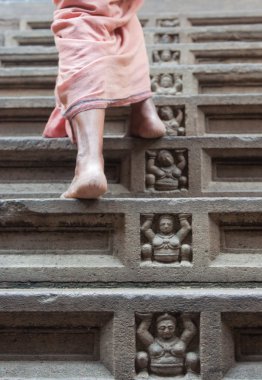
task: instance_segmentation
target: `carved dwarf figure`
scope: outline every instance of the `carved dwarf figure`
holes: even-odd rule
[[[176,110],[176,116],[172,107],[170,106],[164,106],[159,108],[159,116],[166,126],[166,131],[167,135],[180,136],[184,136],[185,134],[185,129],[182,125],[183,120],[184,116],[183,115],[183,111],[180,109]]]
[[[141,227],[141,231],[151,244],[144,244],[142,247],[142,257],[146,260],[154,260],[163,263],[172,263],[181,262],[182,265],[190,265],[191,253],[191,246],[187,244],[180,245],[188,235],[191,230],[191,227],[188,221],[188,214],[180,214],[179,219],[181,228],[176,233],[174,230],[174,217],[170,215],[162,215],[159,220],[159,230],[156,234],[152,228],[153,218],[153,214],[148,214],[145,221]]]
[[[172,379],[177,377],[181,378],[183,375],[191,373],[197,375],[199,356],[193,352],[187,353],[188,346],[197,332],[197,328],[188,314],[182,314],[183,331],[180,337],[176,336],[177,318],[170,314],[163,314],[158,317],[156,321],[156,336],[151,335],[150,328],[152,324],[153,316],[151,313],[146,314],[138,314],[141,320],[137,330],[137,335],[140,341],[145,346],[145,351],[138,352],[136,358],[136,363],[139,375],[137,379],[149,378],[149,374],[151,374]]]
[[[187,182],[187,178],[184,176],[182,174],[186,166],[186,160],[184,156],[184,150],[176,150],[176,163],[174,156],[170,151],[164,149],[159,151],[147,151],[148,157],[146,171],[147,169],[146,182],[148,190],[166,191],[170,191],[177,190],[186,186]]]
[[[156,35],[156,43],[162,43],[166,44],[171,43],[177,43],[179,42],[179,38],[177,34],[173,34],[163,33],[165,34],[160,34]]]
[[[163,62],[164,63],[172,63],[177,62],[178,64],[179,58],[179,52],[175,51],[172,51],[168,49],[164,49],[166,50],[158,51],[154,51],[153,54],[153,61],[159,63]]]
[[[162,75],[157,75],[153,77],[151,81],[151,85],[152,91],[160,95],[174,95],[181,94],[182,92],[183,86],[182,79],[180,75],[170,74],[160,74]]]

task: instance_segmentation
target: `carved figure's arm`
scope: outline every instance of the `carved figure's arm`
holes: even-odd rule
[[[149,157],[147,163],[147,171],[149,174],[153,174],[157,176],[158,177],[162,177],[164,173],[160,168],[155,165],[156,157],[156,153],[154,152],[149,151],[147,152]]]
[[[192,321],[190,316],[187,314],[183,314],[182,317],[183,322],[184,330],[180,338],[180,340],[184,342],[186,346],[188,346],[192,339],[196,334],[197,333],[197,329],[195,325]]]
[[[161,60],[160,56],[158,51],[155,51],[154,50],[153,55],[154,62],[160,62]]]
[[[181,177],[182,173],[182,172],[175,164],[172,170],[172,176],[175,178],[179,179]]]
[[[176,76],[175,79],[175,87],[177,92],[182,92],[183,88],[183,83],[180,77],[178,76]]]
[[[159,85],[159,75],[155,76],[151,79],[151,87],[152,91],[157,92],[160,86]]]
[[[154,214],[148,214],[147,216],[146,214],[146,219],[142,226],[141,225],[141,230],[143,233],[147,238],[150,242],[152,242],[155,236],[155,234],[151,227],[152,227],[153,215]]]
[[[178,162],[176,166],[182,171],[183,171],[183,170],[186,166],[186,160],[184,156],[182,150],[181,152],[177,152],[177,158]]]
[[[179,126],[181,126],[181,124],[183,120],[183,113],[181,109],[178,109],[178,113],[176,117],[176,120]]]
[[[178,53],[177,51],[173,53],[173,57],[172,57],[174,61],[177,61],[178,60],[180,55],[179,56],[179,51]]]
[[[137,334],[142,343],[144,344],[147,349],[151,344],[155,343],[154,342],[154,338],[149,331],[152,321],[152,314],[148,314],[142,315],[141,313],[142,319],[142,320],[140,324],[137,329]]]
[[[181,229],[176,233],[176,235],[181,243],[185,238],[191,230],[191,226],[187,220],[188,216],[187,214],[180,214],[179,217]]]

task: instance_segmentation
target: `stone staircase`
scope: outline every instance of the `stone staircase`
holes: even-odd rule
[[[213,1],[213,10],[203,11],[200,3],[196,12],[196,3],[164,0],[162,10],[159,2],[147,1],[139,16],[144,29],[150,63],[154,98],[160,115],[167,127],[167,137],[157,141],[146,141],[127,137],[129,108],[110,109],[107,113],[104,146],[109,192],[100,200],[62,200],[58,197],[68,186],[73,175],[76,148],[66,139],[42,139],[41,133],[54,104],[53,90],[57,71],[57,55],[50,29],[52,3],[44,0],[37,4],[31,0],[16,2],[2,1],[0,23],[0,335],[0,379],[153,380],[262,380],[262,116],[262,7],[252,9],[251,2],[243,1],[235,11],[227,1]]]

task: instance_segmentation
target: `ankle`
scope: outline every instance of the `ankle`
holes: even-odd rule
[[[76,162],[76,167],[78,170],[79,171],[91,171],[89,170],[95,171],[99,171],[104,170],[104,161],[103,157],[97,158],[92,158],[88,157],[86,158],[80,157],[82,158],[77,157]]]

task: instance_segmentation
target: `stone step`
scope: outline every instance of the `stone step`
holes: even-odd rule
[[[153,66],[159,66],[165,70],[168,68],[176,68],[176,65],[211,64],[254,64],[261,63],[262,59],[262,43],[258,43],[228,42],[229,43],[199,44],[167,44],[169,45],[160,44],[148,45],[147,47],[150,64]],[[58,60],[58,54],[55,47],[31,46],[20,47],[0,47],[0,67],[4,68],[27,67],[57,66]]]
[[[57,68],[38,68],[16,68],[0,69],[0,96],[11,96],[15,97],[20,96],[28,96],[33,95],[37,96],[46,95],[53,95],[54,91],[54,86],[56,78],[57,72]]]
[[[164,43],[162,44],[177,43],[206,43],[208,44],[218,42],[262,42],[262,29],[261,25],[228,25],[226,26],[216,26],[194,27],[168,27],[162,28],[160,27],[156,28],[154,27],[144,28],[145,40],[147,44]]]
[[[161,43],[165,44],[172,43],[195,43],[234,42],[262,42],[262,29],[261,25],[256,23],[243,25],[218,25],[194,26],[189,27],[186,23],[181,25],[179,20],[175,17],[163,18],[158,18],[150,22],[148,17],[144,15],[141,18],[141,24],[144,26],[145,40],[148,44]],[[50,46],[54,45],[54,40],[52,32],[48,28],[51,22],[43,21],[33,21],[23,20],[21,30],[5,30],[2,34],[5,46]],[[47,29],[39,29],[42,27]]]
[[[233,94],[260,94],[262,89],[262,70],[261,65],[257,64],[233,65],[234,64],[222,65],[211,64],[209,65],[182,65],[176,66],[176,71],[174,72],[168,64],[166,67],[151,67],[152,87],[152,91],[157,95],[163,95],[168,96],[175,95],[179,96],[183,94],[191,96],[199,94],[214,94],[218,95]],[[20,96],[52,96],[57,73],[57,68],[53,67],[38,68],[4,68],[0,69],[0,96],[5,96],[14,97],[18,96],[18,91]]]
[[[104,143],[105,168],[110,187],[105,197],[149,197],[168,198],[232,196],[262,196],[262,151],[261,147],[262,139],[261,135],[254,134],[253,136],[226,136],[182,137],[178,138],[168,137],[157,140],[146,140],[130,138],[120,138],[106,137]],[[59,196],[68,186],[73,176],[76,148],[66,139],[20,138],[0,138],[0,194],[0,198],[35,197],[46,198]],[[172,173],[176,170],[176,175],[166,174],[163,178],[154,174],[155,166],[164,173]],[[170,162],[167,166],[165,156]]]
[[[241,286],[234,288],[215,287],[177,288],[164,287],[160,289],[138,288],[132,287],[85,289],[50,289],[42,287],[38,289],[8,289],[0,291],[0,301],[4,310],[1,314],[1,353],[9,355],[9,362],[13,367],[12,375],[23,379],[22,360],[16,368],[15,355],[19,343],[25,352],[32,352],[37,371],[40,365],[41,356],[34,352],[45,351],[50,354],[50,360],[54,367],[56,358],[54,347],[69,353],[84,350],[93,353],[98,352],[99,358],[94,367],[90,358],[86,360],[86,364],[92,371],[93,379],[101,379],[98,368],[107,368],[113,380],[134,379],[139,367],[135,367],[135,360],[138,353],[151,357],[151,352],[141,343],[143,322],[151,327],[150,336],[153,342],[158,343],[156,331],[157,318],[165,318],[176,323],[178,336],[187,331],[183,322],[183,314],[187,315],[187,320],[194,332],[194,338],[187,347],[186,353],[199,353],[201,376],[193,376],[200,380],[220,380],[259,379],[261,363],[256,360],[261,356],[259,343],[262,328],[261,321],[261,302],[262,292],[261,288],[247,289]],[[52,345],[47,346],[46,341],[42,337],[43,331],[52,333]],[[64,342],[85,341],[85,344],[69,346],[61,343],[64,337]],[[64,379],[66,363],[62,362],[60,378]],[[34,377],[39,380],[40,376],[36,370]],[[8,346],[3,344],[3,340],[11,342]],[[78,367],[73,359],[70,365]],[[234,360],[236,351],[238,361]],[[44,371],[45,379],[49,376]],[[84,376],[81,380],[88,379]],[[150,364],[148,370],[152,369]],[[152,380],[153,376],[147,378]]]
[[[39,137],[43,134],[44,127],[55,105],[54,97],[38,97],[34,98],[23,97],[19,98],[0,98],[0,136],[4,137],[11,136],[15,137],[24,136]],[[122,137],[128,132],[128,125],[129,107],[120,107],[118,108],[111,108],[107,110],[105,126],[105,136],[115,136]]]
[[[250,26],[232,27],[227,27],[221,30],[221,27],[208,27],[195,29],[195,28],[182,29],[178,28],[145,28],[144,31],[146,44],[150,44],[161,43],[165,45],[172,43],[194,43],[196,44],[201,43],[230,42],[262,42],[262,27],[255,25],[250,32]],[[2,45],[9,46],[54,46],[54,38],[52,32],[49,30],[26,30],[24,31],[6,31],[2,37]]]
[[[1,267],[0,282],[38,282],[69,283],[73,282],[98,283],[121,283],[125,282],[140,283],[217,283],[254,282],[261,282],[261,252],[262,198],[222,198],[163,199],[151,198],[83,200],[31,199],[5,200],[0,201],[1,218],[0,225],[0,263]],[[161,253],[151,240],[146,237],[147,228],[152,228],[155,237],[169,239],[171,235],[160,231],[160,219],[172,220],[171,233],[174,238],[179,240],[179,246]],[[179,238],[181,231],[181,220],[188,223],[183,225],[183,237]],[[151,226],[147,225],[149,218],[152,222]]]
[[[54,46],[54,38],[52,33],[51,30],[43,30],[39,29],[41,30],[35,30],[13,31],[6,31],[4,34],[5,46]]]
[[[242,10],[226,11],[224,6],[219,9],[219,14],[215,9],[214,4],[212,4],[214,10],[208,11],[204,10],[200,12],[191,11],[187,10],[182,12],[179,9],[178,4],[174,5],[169,1],[168,7],[171,10],[168,12],[162,10],[168,8],[164,6],[159,12],[152,12],[152,4],[144,4],[144,6],[139,13],[139,19],[141,20],[141,24],[146,27],[163,27],[190,26],[197,27],[224,26],[222,27],[249,25],[250,27],[261,24],[262,18],[261,8],[256,10],[256,13],[251,9]],[[26,9],[26,5],[24,3],[19,13],[20,20],[16,19],[13,14],[10,14],[10,10],[2,4],[2,18],[0,26],[4,29],[16,29],[20,27],[22,30],[27,29],[49,29],[52,19],[52,7],[50,7],[50,3],[44,8],[49,8],[49,10],[45,9],[40,15],[35,12],[29,16],[35,4],[31,2],[31,9]],[[21,6],[21,2],[16,5]],[[156,9],[159,4],[155,4]],[[187,8],[190,4],[186,4]]]
[[[57,66],[58,62],[58,55],[55,47],[36,47],[28,46],[30,47],[0,48],[0,67],[5,68],[10,68],[23,66],[24,67],[29,67],[34,66],[32,67],[51,66]]]
[[[211,44],[207,43],[201,43],[195,44],[189,43],[155,44],[148,44],[147,48],[149,59],[151,65],[159,66],[165,70],[168,66],[173,69],[177,69],[177,65],[221,64],[221,65],[228,64],[254,64],[262,62],[262,44],[254,42],[249,43],[243,42],[215,42]]]
[[[172,96],[155,96],[154,99],[158,109],[160,116],[167,126],[167,133],[172,136],[173,135],[179,138],[184,135],[189,136],[220,136],[224,134],[229,136],[236,135],[258,135],[262,133],[261,124],[262,115],[261,100],[261,95],[226,95],[221,96],[204,94],[195,96],[182,96],[178,97]],[[34,97],[6,98],[0,97],[0,137],[25,136],[40,136],[55,104],[54,97]],[[129,116],[129,107],[123,107],[121,108],[111,108],[106,111],[106,122],[105,135],[122,137],[128,132]]]

